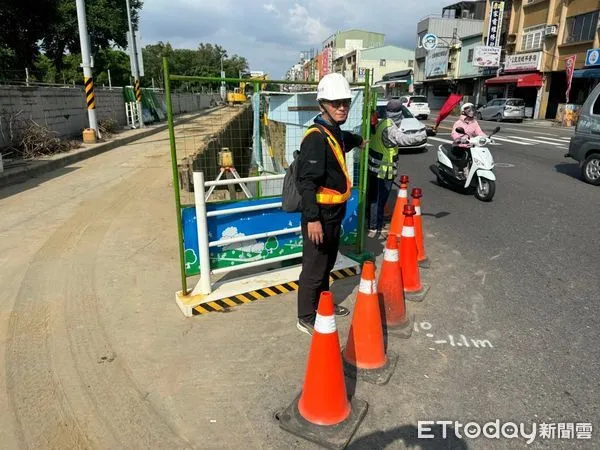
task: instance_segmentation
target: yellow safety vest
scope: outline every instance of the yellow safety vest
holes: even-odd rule
[[[316,202],[319,204],[333,205],[337,204],[341,204],[347,201],[351,195],[351,183],[349,175],[346,168],[345,157],[344,153],[339,144],[336,138],[332,135],[330,131],[323,127],[327,135],[327,140],[330,148],[334,154],[346,178],[346,190],[343,194],[335,190],[324,187],[319,187],[316,194]],[[314,132],[321,132],[319,127],[312,127],[307,130],[304,136],[305,137]]]
[[[369,164],[369,170],[372,172],[377,173],[378,178],[385,179],[394,179],[396,174],[396,170],[395,164],[398,158],[398,146],[386,147],[383,140],[383,131],[394,124],[391,119],[385,119],[380,122],[377,128],[370,145]]]

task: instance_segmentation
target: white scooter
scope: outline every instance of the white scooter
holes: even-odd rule
[[[501,130],[497,126],[489,136],[478,136],[468,139],[470,147],[455,152],[452,144],[443,144],[438,147],[437,158],[437,164],[430,165],[430,170],[436,175],[438,184],[464,189],[475,188],[475,197],[480,200],[490,202],[495,194],[495,185],[496,177],[493,171],[494,167],[494,160],[486,145],[493,143],[492,136]],[[463,128],[459,127],[455,130],[460,134],[466,134]]]

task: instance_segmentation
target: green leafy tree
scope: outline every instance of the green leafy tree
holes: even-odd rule
[[[38,42],[46,36],[52,23],[59,21],[59,15],[56,0],[3,0],[0,4],[0,22],[1,26],[0,39],[0,51],[2,67],[5,71],[12,70],[22,71],[33,63],[39,51]]]
[[[0,76],[4,79],[23,79],[25,67],[34,68],[41,73],[35,73],[33,77],[47,80],[54,79],[59,82],[71,72],[71,59],[66,56],[80,53],[80,44],[76,4],[75,0],[2,0],[0,4],[0,22],[2,26],[0,34]],[[86,14],[92,54],[96,57],[102,57],[100,49],[108,49],[117,46],[125,48],[127,44],[126,35],[128,28],[126,5],[125,0],[86,0]],[[136,27],[142,4],[142,0],[130,0],[132,21]],[[55,72],[48,65],[48,59],[55,66]],[[77,78],[82,78],[81,72]]]
[[[100,48],[109,48],[114,45],[124,48],[128,45],[126,37],[128,29],[126,2],[122,0],[86,0],[86,10],[88,30],[93,54],[97,54]],[[75,0],[56,0],[58,15],[57,20],[52,21],[49,25],[48,30],[44,33],[41,48],[54,63],[59,70],[61,68],[64,52],[75,53],[80,52],[80,44],[77,17],[76,4]],[[142,4],[142,0],[130,0],[132,22],[135,28],[137,24]]]
[[[108,85],[108,70],[110,70],[111,83],[115,86],[124,86],[130,84],[130,59],[127,53],[116,49],[105,48],[100,50],[97,54],[95,58],[94,76],[96,85]]]
[[[197,49],[173,49],[170,43],[160,43],[146,46],[143,51],[145,74],[142,85],[149,86],[153,77],[158,86],[164,86],[163,77],[162,56],[168,57],[171,74],[198,76],[220,77],[222,58],[223,62],[223,69],[227,77],[237,78],[240,73],[248,71],[248,64],[245,58],[238,55],[228,56],[228,52],[222,47],[218,45],[200,43]],[[186,89],[190,89],[190,82],[182,85],[173,84]],[[218,82],[213,85],[218,86]]]
[[[142,49],[145,75],[142,80],[142,84],[145,86],[151,85],[151,81],[154,77],[155,83],[160,87],[164,86],[163,78],[163,65],[162,58],[166,57],[172,60],[174,51],[170,44],[161,41],[156,44],[148,45]]]

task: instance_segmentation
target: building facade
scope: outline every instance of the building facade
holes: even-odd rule
[[[431,108],[439,108],[451,92],[456,92],[458,83],[461,48],[461,39],[474,36],[482,32],[486,7],[485,0],[480,1],[464,2],[456,3],[443,8],[441,16],[437,15],[428,16],[417,24],[417,46],[415,52],[415,66],[414,70],[415,88],[417,92],[427,96]],[[437,46],[433,49],[426,49],[423,45],[423,38],[427,35],[434,35],[437,39]]]
[[[477,105],[481,102],[484,84],[481,75],[482,71],[479,66],[474,65],[474,61],[476,48],[482,45],[483,34],[480,32],[474,35],[461,38],[458,68],[458,73],[456,81],[456,92],[462,95],[464,99]]]
[[[382,80],[385,75],[394,72],[401,71],[413,68],[415,54],[414,50],[405,49],[400,47],[389,45],[379,47],[353,50],[335,61],[334,70],[345,75],[349,82],[364,82],[366,70],[373,70],[372,75],[372,82],[374,83]]]
[[[561,104],[566,104],[567,78],[566,64],[568,59],[575,58],[574,71],[568,103],[581,105],[600,77],[599,70],[583,70],[595,66],[586,59],[588,51],[600,47],[598,32],[600,1],[596,0],[506,0],[504,4],[504,21],[500,42],[503,50],[499,75],[486,80],[486,99],[498,97],[519,97],[524,99],[527,107],[533,110],[533,118],[554,119]],[[484,27],[484,40],[487,33],[491,2],[487,2],[486,23]]]

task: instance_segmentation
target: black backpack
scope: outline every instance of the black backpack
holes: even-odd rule
[[[283,180],[282,199],[282,210],[290,213],[301,212],[302,198],[297,187],[297,160],[300,153],[297,149],[293,154],[293,160],[287,169]]]

